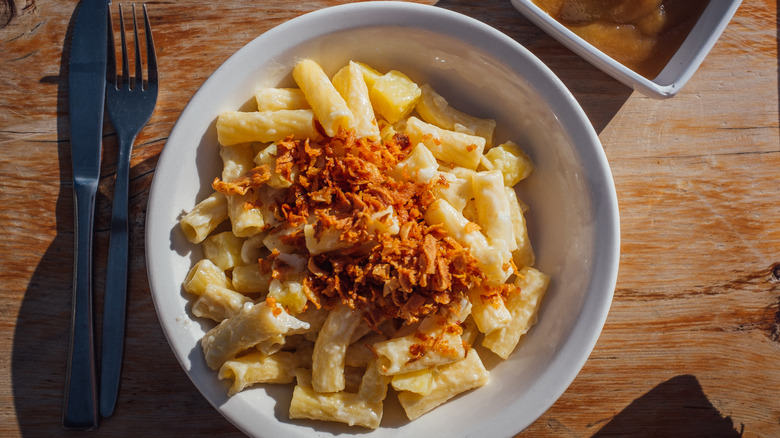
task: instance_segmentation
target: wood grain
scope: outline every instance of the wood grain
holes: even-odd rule
[[[766,0],[746,0],[695,76],[677,97],[660,102],[632,92],[570,52],[518,14],[507,0],[441,0],[436,5],[485,21],[523,44],[552,68],[575,95],[599,133],[615,179],[620,204],[622,245],[620,273],[612,309],[596,348],[575,381],[552,408],[519,436],[780,436],[780,191],[777,184],[780,165],[777,2]],[[59,428],[69,327],[73,244],[72,184],[67,120],[67,45],[75,1],[15,1],[13,19],[0,30],[0,201],[0,223],[6,234],[0,245],[0,349],[9,352],[0,358],[0,436],[73,436]],[[173,357],[155,315],[146,276],[143,240],[146,201],[157,158],[176,118],[199,86],[229,55],[267,29],[306,12],[344,2],[334,1],[253,1],[156,1],[149,4],[160,63],[162,89],[154,115],[135,143],[131,175],[131,266],[126,354],[126,361],[117,412],[91,436],[241,436],[196,390]],[[106,124],[96,224],[96,261],[106,257],[117,138]],[[103,291],[104,264],[95,264],[95,291]]]

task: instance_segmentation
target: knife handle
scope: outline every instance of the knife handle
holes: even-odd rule
[[[100,400],[100,415],[106,417],[112,415],[116,404],[121,376],[124,345],[129,255],[128,221],[130,145],[120,144],[112,210],[111,231],[109,248],[103,316],[103,323],[101,357]],[[120,136],[120,142],[127,141]]]
[[[92,303],[92,239],[97,181],[87,182],[74,181],[75,231],[75,253],[74,280],[72,304],[72,321],[63,413],[63,427],[70,429],[89,430],[98,427],[96,380]]]

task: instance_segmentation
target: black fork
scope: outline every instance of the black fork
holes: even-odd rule
[[[135,48],[135,77],[130,78],[128,53],[122,5],[119,4],[119,15],[122,61],[122,75],[117,77],[113,23],[110,27],[106,93],[107,112],[118,136],[119,144],[116,179],[113,203],[103,319],[100,390],[100,415],[106,418],[113,413],[116,403],[120,381],[124,344],[129,244],[128,216],[130,159],[133,144],[138,133],[147,124],[156,104],[158,88],[157,61],[147,9],[143,4],[147,69],[145,82],[141,53],[138,28],[134,3],[132,7],[133,19],[133,33]]]

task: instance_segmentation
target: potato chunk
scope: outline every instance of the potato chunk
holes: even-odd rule
[[[415,105],[421,94],[420,88],[403,73],[393,70],[378,78],[374,83],[370,91],[370,99],[376,113],[390,123],[394,123],[400,120],[411,112]]]
[[[505,186],[511,187],[527,177],[533,170],[533,163],[524,151],[514,142],[509,141],[489,150],[480,164],[488,170],[500,170],[503,174]]]

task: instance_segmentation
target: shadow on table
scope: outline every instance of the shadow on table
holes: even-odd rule
[[[702,437],[742,437],[742,431],[735,430],[731,417],[723,417],[707,398],[695,376],[691,375],[680,375],[660,384],[644,395],[634,401],[599,430],[592,438],[600,438],[622,436],[628,436],[636,438],[665,436]],[[675,431],[671,436],[669,431]]]
[[[46,87],[56,88],[57,104],[56,112],[51,111],[56,117],[57,142],[31,146],[34,147],[56,147],[58,162],[49,164],[59,168],[59,190],[55,208],[56,234],[45,252],[41,257],[30,279],[16,320],[11,357],[11,373],[13,388],[13,402],[21,436],[53,436],[62,431],[62,405],[64,393],[70,330],[74,247],[74,219],[72,174],[67,111],[67,60],[74,16],[70,19],[67,34],[62,36],[63,51],[60,59],[58,75],[41,77],[39,83]],[[11,8],[15,8],[13,0],[5,2]],[[9,14],[8,23],[14,18],[14,14]]]
[[[518,12],[509,1],[481,1],[439,0],[436,6],[455,11],[479,20],[503,32],[529,50],[553,71],[571,92],[580,104],[599,135],[632,94],[633,90],[607,75],[571,51],[548,35]]]
[[[68,63],[73,22],[71,17],[66,35],[51,35],[52,41],[59,41],[63,48],[57,74],[40,78],[39,83],[44,92],[56,94],[58,107],[47,112],[56,126],[57,142],[34,144],[29,147],[56,148],[56,161],[48,164],[59,168],[59,188],[55,208],[55,224],[41,224],[46,231],[54,227],[56,234],[32,273],[15,322],[10,368],[13,396],[12,407],[21,437],[67,437],[78,433],[64,430],[61,425],[70,331],[74,257],[74,218],[68,108]],[[131,184],[130,215],[130,275],[128,287],[128,309],[125,354],[122,382],[116,410],[113,416],[103,420],[99,429],[88,433],[92,436],[146,436],[150,432],[180,436],[242,436],[218,412],[210,407],[187,378],[170,350],[157,320],[146,277],[143,253],[143,228],[146,200],[156,158],[152,156],[134,167]],[[112,190],[116,161],[116,137],[106,117],[104,127],[103,162],[96,204],[93,274],[96,350],[99,350],[100,319],[105,281],[105,262],[108,247],[111,200],[104,194]],[[180,418],[199,418],[197,422],[181,422]],[[41,32],[48,32],[49,28],[41,26]],[[52,185],[58,181],[41,181]]]

